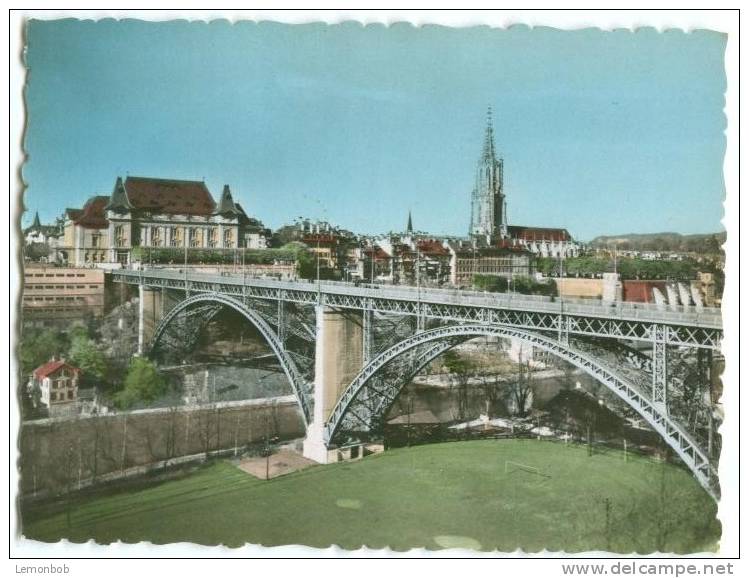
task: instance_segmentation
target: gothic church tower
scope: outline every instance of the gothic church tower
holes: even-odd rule
[[[492,238],[507,238],[506,204],[503,188],[503,160],[496,155],[493,131],[491,107],[489,108],[483,150],[477,166],[475,185],[472,194],[472,200],[471,223],[469,232],[471,236],[484,236]]]

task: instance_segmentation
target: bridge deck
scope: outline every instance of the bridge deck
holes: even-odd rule
[[[161,269],[131,270],[124,269],[112,271],[113,275],[131,283],[140,283],[153,286],[164,286],[163,281],[170,281],[169,286],[175,288],[184,288],[185,281],[193,291],[203,291],[205,284],[212,284],[217,292],[227,290],[234,295],[243,286],[276,291],[276,295],[269,293],[264,297],[311,303],[318,303],[320,295],[344,296],[424,304],[445,305],[519,311],[535,313],[574,315],[604,319],[665,324],[718,330],[722,329],[722,314],[719,308],[687,306],[670,307],[644,303],[615,302],[611,303],[592,302],[584,299],[567,299],[506,293],[492,293],[451,289],[423,288],[411,286],[358,284],[329,281],[287,281],[231,274],[217,274],[190,272],[186,273],[179,270]]]

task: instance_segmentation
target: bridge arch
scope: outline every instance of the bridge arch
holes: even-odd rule
[[[398,393],[418,371],[433,359],[462,341],[481,336],[492,336],[517,339],[546,351],[580,368],[613,392],[646,420],[649,424],[679,456],[692,472],[699,482],[713,497],[717,496],[716,480],[717,476],[707,456],[687,431],[656,404],[632,382],[596,358],[554,338],[542,334],[507,326],[471,324],[445,326],[415,334],[384,351],[363,368],[344,391],[324,427],[323,439],[329,445],[339,431],[348,413],[366,390],[371,379],[388,364],[400,356],[419,347],[424,350],[413,365],[414,370],[395,385]],[[379,417],[384,417],[398,394],[380,408]],[[432,346],[424,348],[427,343]]]
[[[293,359],[287,352],[283,344],[276,333],[261,315],[239,300],[221,293],[200,293],[183,300],[167,313],[159,324],[154,333],[149,352],[153,353],[159,344],[166,330],[179,315],[190,307],[199,304],[205,304],[216,303],[237,311],[259,331],[278,359],[283,370],[291,385],[301,409],[306,425],[310,422],[310,410],[307,395],[307,384]]]

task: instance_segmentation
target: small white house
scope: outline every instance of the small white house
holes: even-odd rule
[[[28,385],[30,389],[38,389],[41,403],[51,410],[69,404],[74,404],[77,400],[80,369],[68,363],[63,359],[53,359],[37,368],[33,371]]]

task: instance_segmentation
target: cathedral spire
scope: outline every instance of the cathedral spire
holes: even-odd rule
[[[413,229],[411,211],[409,210],[408,216],[407,227],[406,232],[409,234],[413,234]]]
[[[36,211],[34,220],[31,227],[37,229],[41,227],[38,211]]]
[[[493,160],[495,159],[495,149],[493,129],[492,109],[489,105],[487,112],[487,124],[485,133],[485,137],[482,156],[484,160],[488,159]]]

